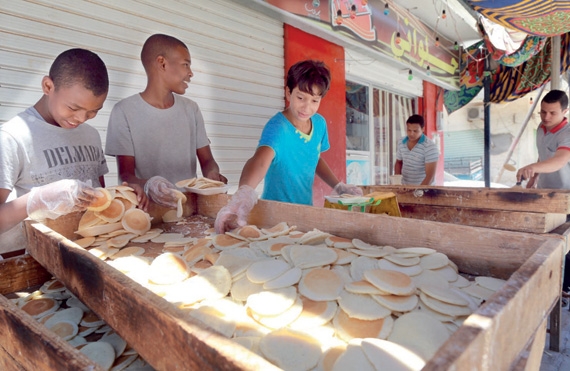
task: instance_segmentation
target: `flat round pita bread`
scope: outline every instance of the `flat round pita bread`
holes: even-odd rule
[[[76,336],[78,332],[78,324],[68,320],[61,319],[57,321],[52,321],[45,324],[46,327],[59,336],[64,340],[69,340]]]
[[[302,270],[297,267],[293,267],[281,275],[274,279],[266,282],[262,285],[265,290],[271,290],[275,289],[282,288],[294,285],[298,283],[302,276]]]
[[[375,339],[369,338],[367,339],[362,339],[361,347],[369,361],[374,365],[382,365],[382,368],[386,370],[397,371],[419,371],[424,367],[426,362],[414,353],[406,348],[393,342],[380,339]]]
[[[405,274],[409,276],[415,276],[421,274],[423,268],[419,264],[411,266],[404,266],[396,264],[388,260],[384,259],[380,259],[377,264],[378,268],[382,269],[387,270],[397,271]]]
[[[377,338],[386,339],[391,332],[394,321],[391,316],[375,320],[363,320],[351,317],[340,308],[333,319],[333,323],[339,337],[347,342],[355,338]]]
[[[338,256],[333,249],[326,247],[306,245],[294,245],[290,247],[290,257],[294,266],[304,269],[308,268],[319,267],[333,263],[337,260]]]
[[[492,277],[484,276],[477,276],[476,278],[475,276],[475,281],[478,285],[482,287],[493,291],[497,291],[501,289],[506,282],[505,280]]]
[[[163,253],[154,259],[150,266],[149,280],[157,284],[167,285],[181,282],[190,276],[190,271],[184,259],[179,255],[171,253]]]
[[[363,320],[374,320],[384,318],[390,315],[392,311],[381,305],[369,295],[355,294],[343,290],[338,299],[338,303],[341,309],[349,315],[350,317]]]
[[[357,294],[383,295],[388,295],[390,294],[379,289],[367,281],[361,280],[362,281],[357,281],[346,283],[344,287],[346,291]]]
[[[251,311],[251,315],[256,321],[265,326],[271,329],[277,329],[282,328],[290,324],[297,319],[300,315],[303,309],[303,304],[302,299],[298,297],[294,304],[288,309],[286,311],[275,316],[261,316]]]
[[[245,275],[233,282],[230,293],[232,298],[239,301],[246,301],[250,295],[262,292],[264,289],[263,284],[259,284],[251,282]]]
[[[247,269],[246,274],[248,278],[251,281],[255,283],[264,283],[268,281],[272,280],[278,277],[287,271],[291,268],[289,264],[283,260],[271,259],[266,259],[253,262]]]
[[[164,298],[169,301],[183,306],[190,305],[203,300],[212,300],[224,298],[229,293],[232,283],[232,279],[228,270],[222,266],[211,266],[202,270],[199,274],[188,279],[178,284],[174,285]]]
[[[299,282],[299,292],[306,297],[315,301],[325,301],[336,300],[339,296],[344,286],[344,283],[339,275],[334,271],[322,268],[313,269],[303,276]]]
[[[426,284],[420,288],[424,293],[431,297],[449,304],[452,304],[462,306],[468,306],[469,302],[461,296],[455,292],[448,288],[444,288],[440,286]]]
[[[360,345],[362,339],[355,339],[349,343],[346,349],[338,358],[333,367],[333,371],[355,370],[362,371],[375,371],[376,369],[366,356]]]
[[[124,212],[124,214],[121,223],[124,229],[131,233],[142,235],[149,231],[151,226],[151,218],[147,213],[140,209],[130,209]]]
[[[387,340],[394,342],[406,348],[414,353],[425,361],[428,361],[450,336],[449,331],[441,322],[427,314],[416,312],[411,312],[403,315],[396,319],[392,331]]]
[[[336,313],[338,306],[336,301],[314,301],[302,296],[301,295],[302,305],[302,311],[298,318],[288,326],[295,329],[304,330],[324,325],[332,320],[332,319]]]
[[[263,337],[259,343],[259,347],[264,356],[271,362],[277,366],[285,370],[309,370],[316,366],[320,358],[321,354],[320,344],[308,334],[290,329],[284,328],[272,332]]]
[[[31,300],[25,303],[21,308],[24,312],[28,313],[32,317],[37,319],[54,312],[58,309],[60,304],[58,301],[51,298],[46,298],[44,297]]]
[[[436,252],[432,254],[426,255],[421,257],[420,261],[420,265],[421,265],[423,269],[436,269],[445,267],[449,261],[448,257],[444,254]]]
[[[250,295],[247,300],[247,306],[256,313],[262,316],[274,316],[284,312],[292,306],[297,299],[297,294],[296,287],[289,287],[273,290],[269,290]]]
[[[420,294],[420,298],[423,303],[431,309],[438,312],[451,316],[466,316],[471,314],[472,312],[468,305],[462,306],[451,304],[446,303],[427,295],[422,291]]]
[[[115,353],[113,347],[108,343],[100,341],[92,342],[87,344],[80,349],[80,352],[84,354],[93,361],[101,366],[104,370],[109,370],[113,364],[115,360]]]
[[[406,296],[386,295],[372,295],[372,298],[378,302],[378,303],[392,311],[397,312],[405,312],[412,311],[418,304],[418,297],[415,295]]]
[[[101,193],[101,196],[95,198],[95,199],[86,210],[97,211],[101,211],[107,208],[111,203],[114,197],[111,194],[107,189],[100,187],[94,188]]]
[[[416,287],[415,285],[409,276],[403,273],[397,271],[380,269],[376,269],[363,272],[366,280],[381,290],[394,295],[401,295],[403,296],[415,293]]]
[[[122,201],[118,199],[113,199],[108,206],[104,209],[99,211],[95,211],[95,215],[101,219],[109,223],[114,223],[120,221],[125,211],[125,207]]]

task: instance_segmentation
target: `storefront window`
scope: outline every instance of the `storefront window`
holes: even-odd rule
[[[397,141],[405,134],[405,120],[414,113],[414,99],[400,95],[365,84],[346,81],[346,107],[347,181],[354,184],[388,184],[389,177],[393,172],[396,154]],[[372,124],[373,130],[369,130]]]

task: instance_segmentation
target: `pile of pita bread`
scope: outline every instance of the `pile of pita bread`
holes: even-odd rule
[[[39,290],[29,293],[20,293],[19,297],[11,300],[19,307],[71,345],[83,353],[106,370],[118,371],[125,370],[150,371],[155,370],[140,357],[136,351],[132,348],[111,328],[58,281],[55,278],[44,283]]]
[[[102,247],[87,247],[93,253],[147,288],[188,313],[189,318],[199,321],[286,370],[336,370],[353,369],[374,370],[389,364],[391,370],[419,370],[472,312],[504,284],[503,280],[490,277],[477,277],[473,282],[459,274],[457,267],[446,255],[425,247],[397,248],[370,244],[360,240],[340,237],[318,230],[302,232],[284,222],[263,230],[251,224],[221,235],[212,234],[201,238],[189,237],[176,233],[162,233],[156,228],[130,241],[143,244],[121,248],[113,254],[96,254]],[[163,244],[162,253],[153,258],[145,255],[144,240]]]

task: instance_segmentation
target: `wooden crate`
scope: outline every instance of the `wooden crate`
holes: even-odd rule
[[[566,214],[570,214],[570,191],[511,188],[466,188],[454,187],[392,185],[388,186],[363,186],[364,194],[378,191],[395,193],[399,203],[401,212],[403,217],[472,226],[535,233],[545,233],[550,232],[566,222]]]
[[[447,224],[435,222],[358,213],[265,201],[260,201],[251,213],[249,222],[260,227],[270,227],[284,220],[300,230],[320,229],[343,237],[358,238],[371,243],[398,247],[423,246],[434,248],[448,255],[458,266],[461,272],[476,275],[488,275],[508,280],[505,286],[473,314],[459,330],[455,332],[426,365],[425,370],[477,369],[482,370],[504,370],[520,367],[538,368],[541,359],[535,355],[544,344],[547,314],[556,302],[560,291],[562,254],[564,243],[562,238]],[[87,305],[110,325],[150,363],[159,370],[217,369],[230,370],[270,369],[274,367],[265,360],[212,331],[204,325],[191,320],[176,308],[71,242],[78,219],[76,214],[58,219],[48,226],[27,222],[28,251],[39,263],[60,280]],[[217,212],[227,201],[227,195],[209,196],[190,195],[187,207],[194,213],[213,218]],[[7,353],[18,362],[20,353],[13,349]]]

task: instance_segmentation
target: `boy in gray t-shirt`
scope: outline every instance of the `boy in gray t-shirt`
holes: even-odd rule
[[[104,186],[104,175],[108,170],[99,135],[95,129],[82,123],[94,117],[102,107],[108,92],[108,78],[106,66],[96,54],[84,49],[70,49],[60,54],[54,61],[47,76],[42,79],[43,95],[36,104],[0,126],[0,234],[15,226],[28,216],[34,219],[56,218],[61,215],[86,208],[99,193],[94,187]]]
[[[212,154],[202,115],[198,106],[195,102],[183,96],[193,75],[189,50],[183,42],[169,35],[155,34],[146,39],[141,52],[141,58],[147,77],[147,84],[144,92],[123,99],[114,106],[110,115],[105,148],[106,154],[117,158],[119,180],[142,185],[152,200],[166,207],[176,207],[177,201],[173,183],[183,180],[196,177],[197,162],[199,162],[204,177],[227,183],[227,179],[220,174],[219,167]]]

